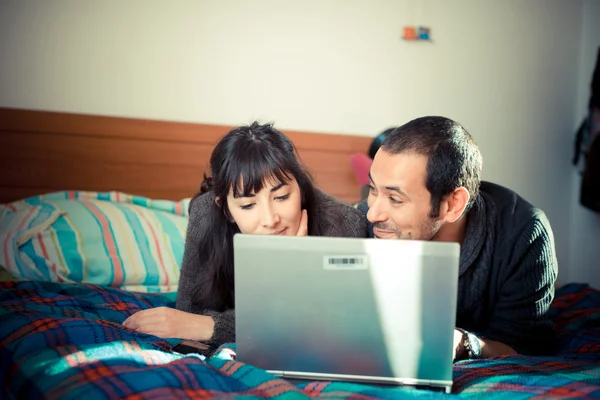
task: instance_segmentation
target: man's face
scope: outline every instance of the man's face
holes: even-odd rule
[[[393,155],[380,149],[375,157],[370,170],[370,190],[368,198],[369,211],[366,218],[373,224],[375,237],[387,239],[399,239],[432,240],[442,225],[442,221],[437,218],[429,218],[431,196],[425,185],[426,175],[427,157],[419,154],[403,153]]]

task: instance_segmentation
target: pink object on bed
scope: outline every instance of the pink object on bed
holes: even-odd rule
[[[352,167],[357,180],[360,186],[363,186],[369,183],[369,173],[371,165],[373,161],[370,157],[365,154],[361,153],[354,153],[350,158],[350,163]]]

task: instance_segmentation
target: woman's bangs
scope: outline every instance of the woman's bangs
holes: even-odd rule
[[[228,180],[233,186],[233,193],[234,197],[247,196],[253,193],[257,193],[262,190],[266,182],[276,184],[289,182],[293,177],[290,172],[292,166],[288,166],[271,158],[263,157],[258,157],[252,162],[243,162],[232,164],[228,176]]]

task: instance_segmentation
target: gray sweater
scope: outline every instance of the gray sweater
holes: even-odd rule
[[[468,215],[466,236],[460,254],[457,326],[470,331],[481,337],[499,341],[512,346],[518,353],[535,355],[553,353],[554,341],[553,323],[548,316],[549,307],[554,297],[554,285],[558,271],[553,234],[549,222],[544,213],[507,188],[487,182],[482,182],[479,196]],[[369,207],[363,201],[358,207],[365,215]],[[373,236],[371,223],[369,237]]]
[[[213,192],[208,192],[193,200],[190,206],[189,219],[184,254],[180,276],[176,304],[177,309],[192,313],[210,316],[214,319],[215,327],[213,337],[207,343],[213,346],[235,341],[235,312],[233,308],[222,312],[216,311],[219,301],[209,302],[201,305],[193,300],[199,298],[198,294],[209,293],[212,282],[207,273],[208,265],[201,265],[197,257],[198,241],[203,231],[212,229],[205,221],[205,217],[214,203],[215,198]],[[326,227],[323,236],[342,237],[367,237],[367,221],[359,210],[317,190],[317,206],[320,211],[320,215],[328,215],[327,220],[332,221],[331,225]]]

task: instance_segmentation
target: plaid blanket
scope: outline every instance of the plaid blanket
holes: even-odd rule
[[[178,339],[166,340],[128,330],[121,325],[125,318],[138,310],[153,307],[174,305],[174,294],[138,294],[93,285],[32,282],[0,283],[0,398],[92,399],[201,398],[263,398],[292,399],[300,398],[363,399],[474,397],[498,397],[517,398],[555,397],[600,398],[600,292],[583,285],[572,284],[559,289],[551,312],[559,330],[560,352],[554,357],[538,357],[512,356],[489,360],[460,362],[455,365],[453,394],[449,395],[423,390],[403,388],[388,388],[337,382],[308,382],[296,385],[277,378],[260,369],[234,361],[231,356],[234,345],[223,346],[209,359],[196,355],[182,355],[171,351]]]

